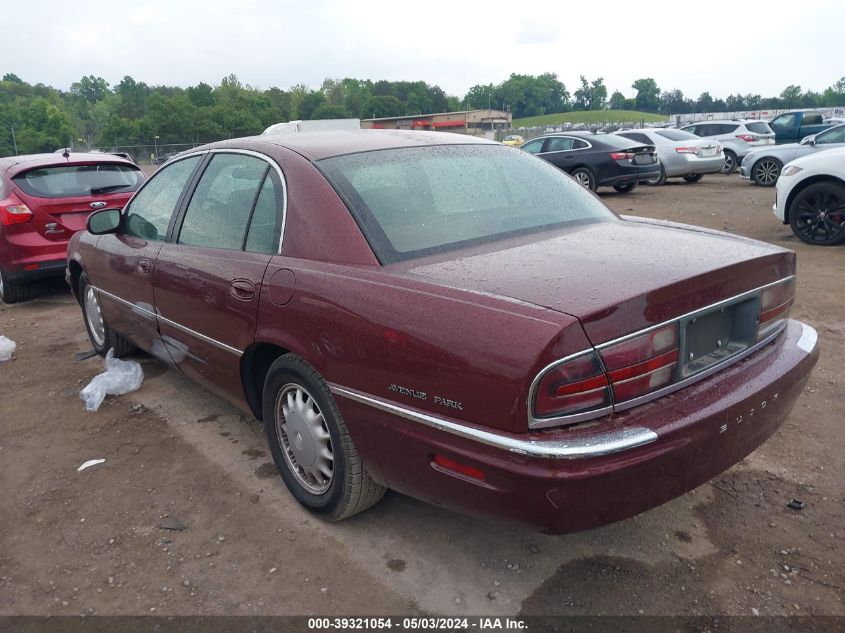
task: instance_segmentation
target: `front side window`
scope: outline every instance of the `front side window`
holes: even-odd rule
[[[549,163],[499,145],[470,144],[399,149],[357,153],[321,160],[318,165],[343,198],[380,261],[386,263],[452,250],[476,243],[493,241],[515,235],[602,221],[613,221],[617,218],[587,191]]]
[[[237,250],[242,250],[253,207],[269,167],[266,161],[249,155],[220,153],[214,155],[199,181],[187,208],[178,239],[178,244]]]
[[[787,128],[795,126],[796,124],[797,115],[794,113],[788,113],[778,117],[771,122],[770,125],[771,128]]]
[[[136,191],[143,181],[143,177],[139,168],[131,165],[115,163],[99,163],[97,164],[67,165],[42,167],[30,170],[14,177],[14,182],[28,195],[44,198],[56,198],[94,196],[120,192]]]
[[[818,145],[830,144],[845,143],[845,124],[822,132],[816,135],[815,142]]]
[[[198,155],[177,161],[159,170],[132,200],[126,209],[123,224],[123,232],[128,235],[154,241],[164,240],[169,223],[184,188],[202,157]]]

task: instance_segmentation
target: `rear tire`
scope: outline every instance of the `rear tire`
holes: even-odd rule
[[[756,162],[751,169],[751,179],[756,185],[766,187],[774,187],[781,172],[783,165],[778,159],[770,157],[765,157]]]
[[[284,483],[297,501],[307,509],[330,521],[338,521],[363,511],[377,503],[387,490],[371,478],[354,444],[339,410],[323,377],[309,364],[293,353],[280,356],[270,367],[264,384],[262,411],[269,447]]]
[[[629,183],[622,185],[617,185],[613,187],[617,192],[622,193],[629,193],[636,188],[638,183],[634,182],[633,183]]]
[[[93,348],[101,356],[105,356],[109,349],[113,350],[114,357],[119,358],[133,354],[137,351],[137,347],[124,336],[110,328],[102,314],[100,307],[98,292],[88,281],[87,274],[82,272],[79,279],[78,295],[83,314],[85,326]]]
[[[724,163],[722,169],[722,174],[730,174],[734,172],[737,168],[739,163],[737,155],[733,151],[729,150],[724,150]]]
[[[645,184],[649,186],[661,186],[666,183],[667,177],[664,166],[663,167],[662,163],[659,165],[660,169],[660,174],[656,177],[645,181]]]
[[[0,269],[0,300],[7,304],[12,304],[28,300],[32,296],[31,286],[23,282],[9,282],[4,273]]]
[[[703,174],[692,174],[684,176],[683,175],[683,179],[688,183],[694,183],[698,182],[703,178]]]
[[[590,169],[583,167],[579,167],[572,171],[571,176],[577,183],[594,192],[596,191],[597,185],[595,177]]]

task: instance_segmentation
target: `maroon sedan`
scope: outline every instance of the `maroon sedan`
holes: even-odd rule
[[[144,180],[144,175],[134,163],[117,155],[101,153],[66,153],[0,157],[0,298],[7,303],[21,301],[29,297],[30,281],[49,276],[62,276],[66,268],[67,243],[72,234],[85,228],[87,217],[95,209],[122,207]]]
[[[299,503],[329,519],[345,518],[375,504],[387,487],[464,513],[501,518],[554,533],[585,529],[634,515],[690,490],[735,464],[771,436],[789,414],[817,358],[816,331],[787,317],[795,296],[795,255],[791,251],[719,232],[616,215],[562,172],[536,157],[490,142],[452,134],[364,130],[237,139],[201,147],[169,162],[141,188],[124,210],[95,213],[69,246],[68,280],[82,306],[85,324],[96,351],[128,354],[137,346],[176,367],[263,421],[272,453],[285,483]]]

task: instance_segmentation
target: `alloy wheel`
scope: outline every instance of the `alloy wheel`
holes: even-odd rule
[[[590,188],[590,176],[585,172],[579,172],[574,175],[574,179],[581,185],[586,188]]]
[[[307,390],[300,385],[289,382],[281,389],[276,399],[275,412],[277,435],[286,464],[301,486],[311,494],[320,495],[328,492],[334,477],[334,457],[330,434],[322,413],[316,401]]]
[[[730,174],[734,172],[736,168],[736,161],[734,156],[732,153],[726,152],[724,156],[724,163],[722,171],[723,173]]]
[[[770,159],[764,159],[757,163],[754,168],[754,178],[757,183],[764,186],[770,186],[774,185],[778,178],[780,173],[780,166],[778,162]]]
[[[845,191],[828,187],[823,187],[811,190],[807,189],[796,201],[795,207],[792,211],[793,217],[793,228],[797,236],[803,241],[813,244],[827,245],[839,243],[845,239]]]

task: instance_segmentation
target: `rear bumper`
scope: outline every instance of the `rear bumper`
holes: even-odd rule
[[[664,166],[668,177],[676,177],[688,175],[701,175],[721,172],[724,165],[724,157],[720,154],[713,157],[700,158],[692,155],[681,155],[682,160],[672,164],[671,167]]]
[[[600,425],[587,429],[572,428],[516,435],[489,433],[469,438],[449,428],[421,422],[362,399],[361,395],[333,384],[332,388],[355,443],[377,478],[397,491],[468,514],[502,519],[551,533],[563,533],[592,528],[641,513],[693,489],[737,463],[769,438],[785,420],[805,385],[818,354],[815,329],[792,320],[782,335],[758,352],[707,379],[671,395],[605,419]],[[482,470],[483,482],[436,467],[431,460],[436,453]],[[433,418],[466,429],[471,428],[452,420]]]
[[[6,279],[10,282],[28,282],[51,277],[61,277],[65,274],[66,266],[66,259],[36,262],[27,264],[29,266],[37,266],[37,268],[10,270],[6,270],[5,262],[3,266]]]
[[[608,167],[601,172],[597,180],[598,186],[615,186],[641,182],[660,176],[660,166],[659,162],[649,165],[619,164],[618,162],[614,165]]]

